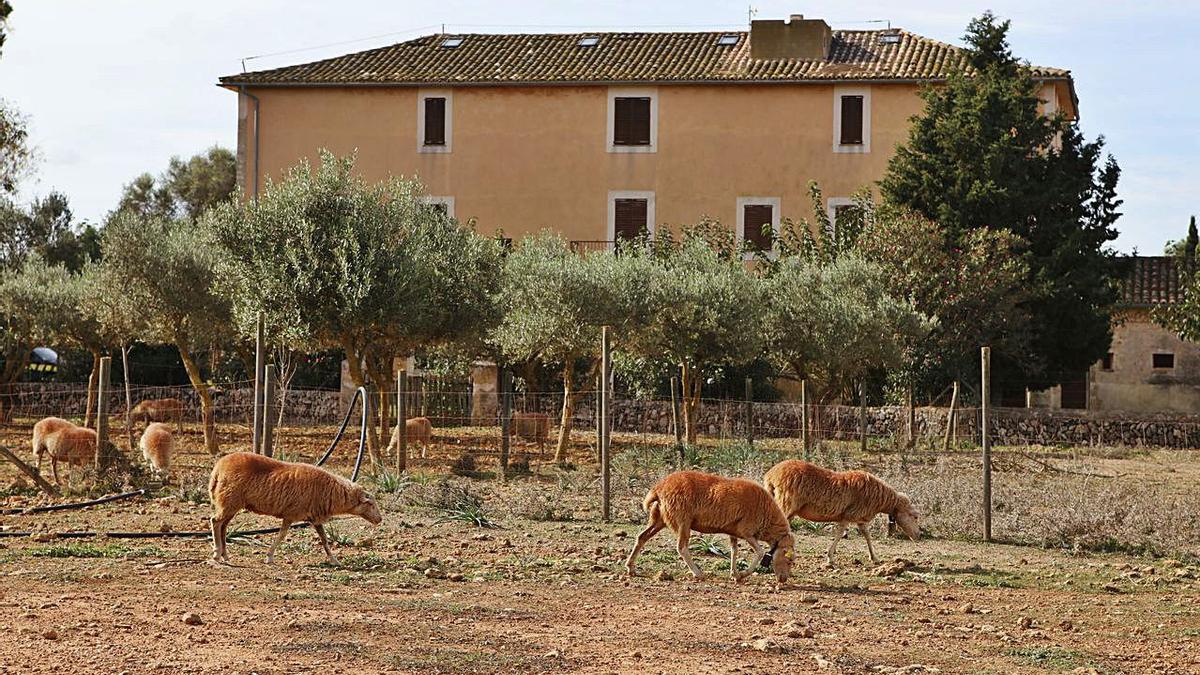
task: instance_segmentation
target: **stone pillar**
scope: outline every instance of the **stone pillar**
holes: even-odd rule
[[[471,424],[475,426],[489,426],[496,423],[499,408],[498,385],[498,368],[496,364],[488,361],[480,361],[472,364],[471,373],[472,394],[471,407]]]

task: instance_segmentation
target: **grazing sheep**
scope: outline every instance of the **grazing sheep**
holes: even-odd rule
[[[142,423],[157,422],[175,422],[179,433],[183,432],[182,422],[184,414],[184,403],[176,398],[155,399],[142,400],[129,412],[133,421]]]
[[[73,467],[77,465],[82,466],[90,465],[95,462],[98,441],[97,431],[90,429],[73,425],[63,428],[47,436],[45,440],[45,447],[50,456],[52,475],[56,483],[62,485],[57,469],[58,461],[65,461],[68,466],[68,487],[72,483]]]
[[[171,457],[174,452],[174,437],[168,425],[156,422],[148,425],[140,438],[139,446],[145,459],[165,481],[169,476]]]
[[[416,417],[406,420],[406,448],[413,447],[416,443],[421,443],[421,457],[426,458],[427,450],[432,438],[432,422],[426,417]],[[394,428],[387,450],[389,454],[394,454],[399,446],[399,425],[397,424]]]
[[[34,425],[32,433],[32,448],[33,456],[36,460],[39,474],[43,463],[43,459],[48,450],[49,439],[51,435],[63,429],[76,426],[71,421],[56,417],[48,417],[41,420]]]
[[[665,527],[669,527],[677,534],[679,555],[696,579],[704,578],[703,572],[691,559],[689,545],[691,532],[729,534],[731,550],[731,577],[740,582],[756,570],[765,554],[759,542],[768,543],[773,556],[772,567],[780,583],[786,582],[791,573],[794,541],[787,520],[780,509],[760,485],[746,479],[734,479],[693,471],[680,471],[664,477],[648,493],[643,503],[649,515],[649,525],[641,532],[625,566],[630,576],[635,575],[635,560],[648,540]],[[740,575],[737,570],[739,539],[745,539],[751,546],[755,555],[747,571]]]
[[[551,425],[549,416],[543,413],[531,412],[514,412],[511,418],[511,431],[523,439],[537,443],[539,447],[539,456],[543,456],[545,452],[545,445],[549,436]]]
[[[227,526],[231,519],[244,509],[255,513],[282,518],[281,528],[267,555],[267,562],[272,564],[275,551],[285,538],[292,523],[306,521],[312,524],[331,564],[338,564],[330,548],[323,525],[334,516],[344,514],[357,515],[374,524],[381,523],[382,516],[372,496],[362,487],[315,465],[285,462],[253,453],[239,452],[224,456],[214,465],[209,484],[213,515],[211,519],[214,547],[213,560],[228,562],[226,547]]]
[[[832,567],[837,545],[850,524],[855,524],[865,539],[872,562],[878,562],[871,541],[867,524],[879,513],[888,514],[913,541],[919,537],[918,514],[907,496],[896,491],[879,478],[862,471],[835,472],[801,460],[786,460],[772,467],[763,478],[767,492],[775,499],[788,518],[797,516],[813,522],[835,522],[834,539],[827,552],[827,563]]]

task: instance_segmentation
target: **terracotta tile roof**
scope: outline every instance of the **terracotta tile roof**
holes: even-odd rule
[[[781,59],[751,59],[748,32],[662,32],[555,34],[433,34],[384,47],[304,64],[220,77],[221,84],[291,85],[550,84],[591,83],[772,82],[860,80],[940,80],[964,64],[962,49],[901,30],[843,31],[833,31],[830,58],[823,60]],[[1069,79],[1069,70],[1034,67],[1034,76],[1047,79]],[[717,43],[721,35],[736,36],[736,44],[725,46]],[[598,37],[595,46],[580,46],[581,38]],[[458,47],[442,46],[448,38],[462,39]],[[885,32],[900,36],[897,42],[880,40]]]
[[[1186,285],[1186,270],[1184,262],[1172,256],[1130,256],[1122,261],[1125,266],[1125,274],[1119,283],[1120,295],[1118,304],[1128,307],[1145,307],[1157,304],[1170,304],[1180,301],[1182,294],[1182,287]]]

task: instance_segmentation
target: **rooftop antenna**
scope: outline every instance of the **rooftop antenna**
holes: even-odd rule
[[[748,23],[752,23],[754,17],[758,14],[758,10],[751,5],[748,5]]]

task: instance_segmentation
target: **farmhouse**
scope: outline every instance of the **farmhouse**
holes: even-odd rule
[[[579,248],[603,248],[645,230],[714,218],[760,246],[770,246],[762,225],[812,213],[806,186],[815,179],[822,187],[830,216],[849,204],[853,192],[880,179],[896,145],[907,138],[910,117],[922,110],[919,87],[940,82],[965,63],[960,48],[901,30],[832,30],[824,20],[793,16],[788,20],[754,20],[748,31],[545,34],[432,34],[389,46],[310,63],[222,77],[219,85],[238,93],[238,180],[248,198],[303,158],[315,160],[321,147],[342,155],[357,151],[357,166],[369,180],[418,175],[433,201],[459,220],[475,220],[480,231],[513,237],[546,229],[558,230]],[[1045,111],[1077,116],[1077,100],[1069,71],[1035,67]]]
[[[1146,413],[1200,413],[1200,345],[1182,339],[1175,333],[1151,321],[1151,311],[1157,305],[1168,305],[1179,301],[1184,285],[1185,265],[1180,259],[1167,256],[1132,256],[1127,259],[1126,273],[1120,284],[1120,298],[1114,321],[1111,351],[1078,379],[1042,392],[1029,394],[1029,405],[1036,407]]]

